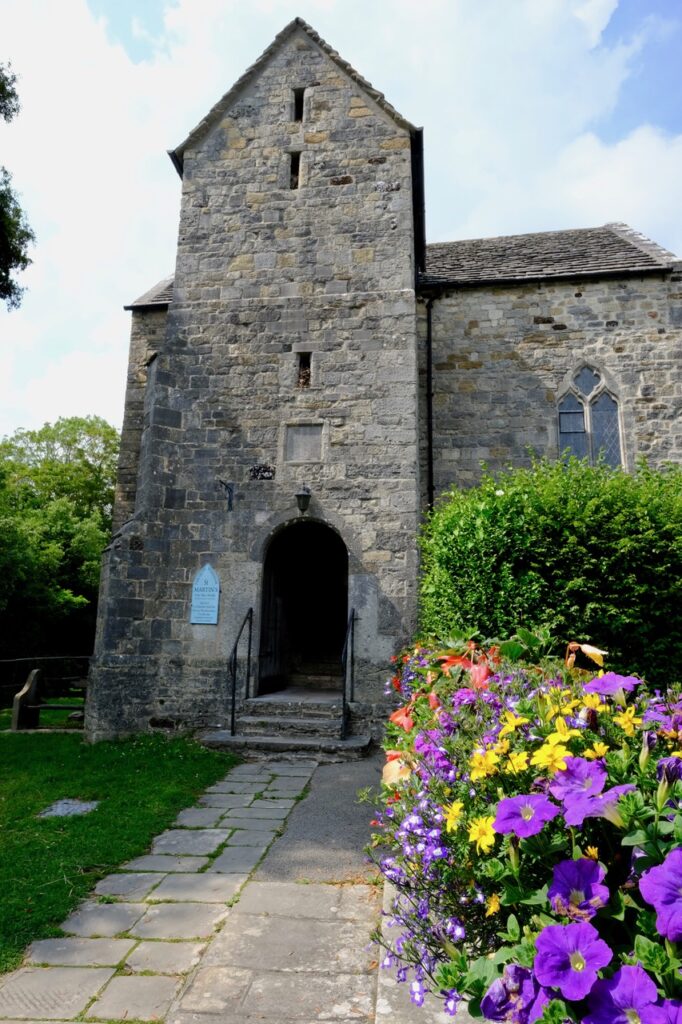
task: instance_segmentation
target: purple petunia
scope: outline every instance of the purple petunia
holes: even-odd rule
[[[566,768],[558,770],[553,777],[549,787],[550,791],[555,798],[563,801],[569,796],[595,795],[601,793],[606,782],[607,774],[606,769],[599,763],[591,762],[584,758],[572,756],[565,759]]]
[[[673,942],[682,940],[682,849],[678,848],[670,851],[662,864],[645,871],[639,882],[640,891],[645,900],[654,906],[656,913],[656,926],[661,935]]]
[[[682,780],[682,758],[673,756],[660,759],[657,764],[657,780],[664,781],[671,785],[675,782]]]
[[[594,817],[605,818],[618,825],[622,824],[617,806],[620,796],[635,789],[634,784],[623,784],[591,797],[589,794],[567,796],[564,806],[564,818],[567,824],[573,826],[580,826],[586,817]]]
[[[640,965],[622,967],[611,979],[597,981],[591,991],[588,1004],[589,1014],[583,1018],[583,1024],[629,1024],[635,1020],[643,1024],[654,1024],[656,1017],[652,1015],[655,1010],[654,1003],[658,995],[656,985]]]
[[[529,969],[511,963],[505,967],[502,977],[493,982],[481,1001],[481,1010],[487,1020],[498,1021],[512,1021],[518,1024],[531,1024],[542,1016],[544,1007],[551,997],[539,985]]]
[[[556,817],[560,812],[559,808],[544,796],[539,794],[532,794],[502,799],[497,806],[497,814],[493,826],[495,831],[502,834],[512,833],[521,838],[526,838],[540,832],[546,823]]]
[[[553,880],[548,890],[548,897],[553,909],[557,913],[578,921],[584,921],[593,917],[598,909],[606,905],[610,896],[608,887],[602,884],[605,872],[599,864],[586,858],[575,860],[565,860],[554,867]]]
[[[608,672],[601,676],[593,679],[584,685],[583,689],[585,693],[596,693],[603,696],[609,696],[617,694],[620,691],[632,691],[636,686],[641,684],[641,680],[637,677],[629,676],[625,677],[612,672]]]
[[[535,940],[537,952],[534,965],[534,974],[542,986],[559,989],[564,998],[570,1000],[581,1000],[588,994],[597,979],[597,972],[611,961],[613,954],[608,945],[600,938],[595,928],[590,923],[573,923],[566,925],[547,925]]]
[[[661,1005],[651,1008],[648,1015],[648,1020],[649,1024],[682,1024],[682,1001],[676,1000],[664,1000]]]

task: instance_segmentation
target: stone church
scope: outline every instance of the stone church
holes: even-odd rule
[[[682,275],[673,255],[623,225],[438,244],[425,243],[422,134],[305,23],[296,18],[170,155],[183,184],[175,274],[132,302],[132,335],[113,539],[104,559],[98,628],[86,723],[93,740],[153,728],[205,728],[243,743],[247,734],[273,749],[299,744],[310,749],[361,749],[378,718],[389,658],[410,636],[416,620],[417,538],[421,517],[437,495],[449,486],[475,484],[482,469],[527,463],[530,451],[555,458],[564,449],[631,469],[641,455],[655,464],[682,458]]]

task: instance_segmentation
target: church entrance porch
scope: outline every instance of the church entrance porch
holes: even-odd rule
[[[268,547],[264,560],[258,682],[258,696],[286,691],[288,697],[296,696],[305,699],[316,692],[338,695],[342,688],[341,660],[347,622],[348,590],[348,554],[344,543],[335,531],[321,522],[302,520],[289,525],[275,534]]]

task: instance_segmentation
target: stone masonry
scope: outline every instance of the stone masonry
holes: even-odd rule
[[[444,488],[477,482],[483,462],[492,470],[559,453],[559,405],[583,368],[608,396],[614,460],[631,470],[642,455],[656,465],[682,457],[682,279],[676,257],[622,225],[425,246],[421,134],[305,23],[296,18],[170,156],[183,181],[176,272],[132,304],[132,336],[113,540],[104,560],[95,655],[85,725],[92,740],[151,728],[225,726],[230,710],[226,662],[246,613],[253,609],[252,679],[247,693],[244,643],[239,650],[239,697],[254,697],[295,678],[297,614],[307,601],[311,642],[329,632],[326,654],[340,655],[344,615],[355,611],[356,716],[384,718],[379,702],[388,659],[410,637],[416,621],[417,537],[421,513]],[[205,564],[217,573],[221,589],[217,621],[189,623],[193,580]],[[299,512],[296,495],[306,485],[312,493],[308,512]]]

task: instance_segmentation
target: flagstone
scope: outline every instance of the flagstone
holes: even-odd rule
[[[146,904],[132,903],[101,904],[89,902],[84,904],[67,919],[61,926],[64,932],[85,937],[113,936],[129,931],[133,924],[140,919],[147,908]]]
[[[215,928],[224,918],[229,910],[224,906],[210,903],[190,902],[156,904],[149,907],[143,918],[137,922],[131,933],[141,938],[176,939],[193,939],[206,938],[212,935]]]
[[[109,967],[67,967],[27,967],[10,974],[0,985],[0,1017],[16,1019],[63,1020],[77,1017],[115,972]]]
[[[176,977],[160,976],[133,976],[114,977],[100,997],[88,1010],[87,1019],[125,1020],[130,1019],[154,1021],[166,1015],[178,986],[180,979]]]
[[[29,948],[27,956],[30,963],[66,966],[117,966],[133,947],[135,941],[128,939],[67,937],[34,941]]]

